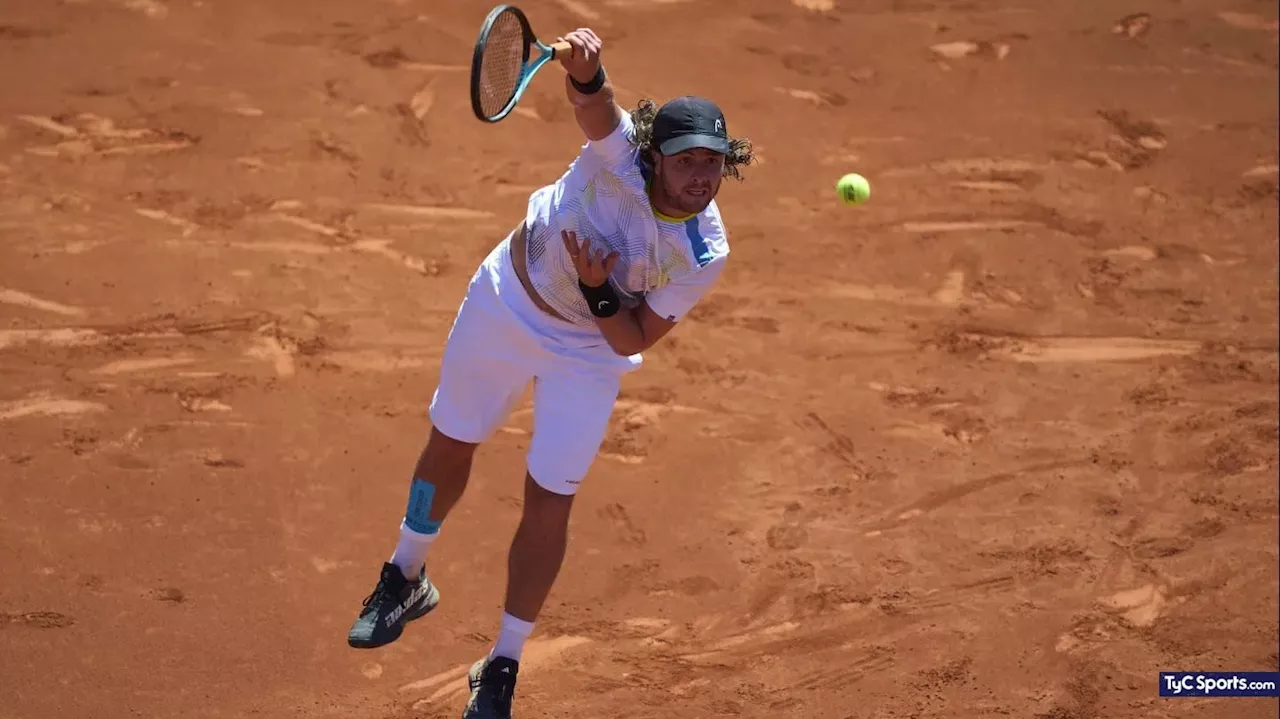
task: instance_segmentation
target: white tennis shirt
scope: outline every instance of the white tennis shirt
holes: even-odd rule
[[[590,237],[593,250],[605,248],[620,253],[611,278],[625,308],[634,308],[644,299],[655,313],[671,321],[680,321],[709,290],[723,271],[729,251],[726,233],[715,201],[698,214],[681,218],[664,216],[651,206],[631,118],[625,111],[618,127],[605,139],[587,142],[564,174],[554,183],[533,192],[526,207],[528,276],[541,297],[564,318],[583,328],[597,328],[579,288],[577,274],[560,235],[561,230],[576,231],[579,242]]]

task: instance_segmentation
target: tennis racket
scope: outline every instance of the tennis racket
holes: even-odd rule
[[[478,119],[492,123],[505,118],[516,106],[535,74],[548,62],[556,58],[558,54],[572,51],[572,44],[560,41],[549,46],[537,39],[525,14],[514,5],[504,4],[495,7],[487,16],[481,28],[475,47],[472,61],[470,94],[473,111]]]

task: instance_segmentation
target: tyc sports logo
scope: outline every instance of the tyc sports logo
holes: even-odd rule
[[[1159,676],[1159,696],[1166,697],[1280,697],[1280,672],[1162,672]]]

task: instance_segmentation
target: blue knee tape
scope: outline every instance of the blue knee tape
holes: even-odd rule
[[[410,487],[408,505],[405,516],[405,524],[409,529],[422,534],[436,534],[439,530],[442,523],[428,519],[431,510],[435,489],[434,485],[420,478],[415,478]]]

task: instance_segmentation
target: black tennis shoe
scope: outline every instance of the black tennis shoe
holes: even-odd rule
[[[519,663],[507,657],[496,656],[482,659],[473,664],[468,675],[471,693],[467,704],[461,719],[511,719],[513,702]]]
[[[426,577],[425,567],[421,572],[417,581],[407,580],[398,566],[388,562],[383,565],[380,578],[372,593],[364,600],[361,612],[349,630],[348,643],[353,648],[376,648],[391,643],[400,637],[407,622],[420,618],[436,607],[440,598],[438,590]]]

